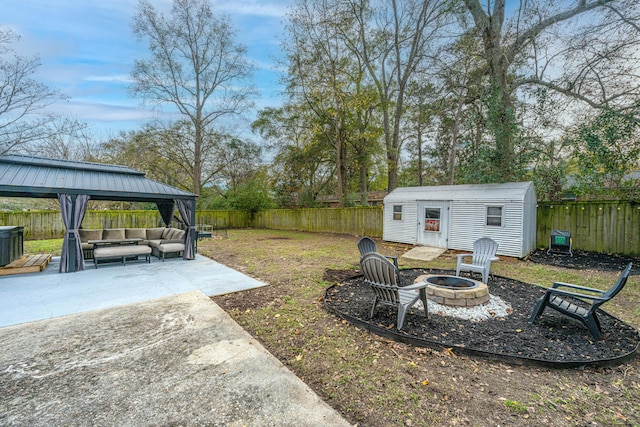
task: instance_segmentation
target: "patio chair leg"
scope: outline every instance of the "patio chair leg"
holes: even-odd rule
[[[376,307],[378,300],[378,298],[376,297],[373,304],[372,308],[369,315],[369,319],[371,319],[373,317]]]
[[[427,317],[428,317],[428,305],[427,301],[426,290],[425,288],[420,288],[419,291],[420,299],[422,302],[424,310],[424,316]]]
[[[408,306],[402,304],[398,306],[397,323],[397,329],[399,330],[403,327],[404,320]]]
[[[534,308],[531,316],[528,323],[533,324],[537,317],[542,314],[546,306],[546,300],[548,299],[548,295],[546,292],[544,296],[543,296],[538,299]]]
[[[602,335],[601,332],[599,325],[599,321],[594,317],[593,316],[587,318],[583,320],[583,322],[588,328],[591,334],[595,340],[600,340]]]
[[[598,318],[595,312],[594,312],[592,316],[593,319],[599,331],[602,331],[602,328]]]

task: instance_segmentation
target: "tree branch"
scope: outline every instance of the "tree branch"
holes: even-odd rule
[[[539,35],[543,31],[549,27],[556,24],[570,19],[583,13],[602,7],[616,0],[595,0],[588,4],[586,0],[581,0],[575,8],[557,14],[549,17],[539,22],[524,32],[519,36],[508,46],[504,50],[507,59],[510,63],[515,56],[525,44]],[[464,0],[468,2],[472,0]]]

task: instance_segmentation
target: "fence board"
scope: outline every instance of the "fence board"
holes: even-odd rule
[[[258,213],[250,225],[255,228],[263,228],[318,232],[327,232],[341,234],[366,235],[376,237],[382,237],[382,206],[374,207],[335,208],[315,209],[281,209],[265,211]]]
[[[568,202],[560,204],[539,203],[537,211],[537,247],[548,248],[550,234],[552,229],[571,230],[574,249],[634,256],[640,256],[640,205],[634,202]],[[207,224],[219,229],[248,227],[358,235],[366,235],[378,238],[382,237],[383,221],[383,207],[367,207],[308,209],[279,209],[260,212],[252,220],[248,213],[237,211],[196,211],[197,224]],[[59,238],[63,236],[64,228],[59,211],[29,211],[25,212],[0,212],[0,225],[23,225],[25,240]],[[158,211],[87,211],[82,225],[85,229],[108,228],[145,228],[158,226],[161,221]]]
[[[640,206],[632,202],[569,202],[565,204],[539,204],[537,220],[537,246],[547,248],[551,229],[571,230],[574,248],[591,251],[634,256],[640,256]]]

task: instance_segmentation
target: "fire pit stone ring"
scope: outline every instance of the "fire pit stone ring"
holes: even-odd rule
[[[415,279],[415,283],[425,281],[427,284],[426,290],[427,298],[437,303],[449,306],[466,307],[471,307],[484,304],[490,301],[490,297],[488,287],[486,284],[472,279],[446,275],[422,275]]]

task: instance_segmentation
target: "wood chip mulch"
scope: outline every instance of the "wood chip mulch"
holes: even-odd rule
[[[327,289],[324,299],[325,308],[345,318],[354,320],[361,325],[371,325],[375,329],[388,332],[395,337],[428,347],[453,348],[468,354],[476,353],[485,357],[493,355],[498,359],[503,358],[507,361],[519,360],[559,367],[596,364],[606,364],[622,362],[635,353],[639,343],[639,331],[603,311],[598,312],[603,331],[603,338],[598,341],[594,340],[585,326],[578,321],[562,315],[551,309],[546,309],[533,325],[528,323],[535,302],[544,292],[543,288],[496,275],[489,283],[490,293],[501,298],[512,306],[511,314],[503,318],[493,318],[483,321],[472,321],[432,314],[426,319],[419,310],[411,310],[406,317],[405,325],[400,332],[395,327],[397,310],[391,307],[379,306],[373,318],[367,319],[374,299],[372,290],[365,284],[362,275],[342,279],[341,283]],[[401,271],[402,282],[410,285],[417,276],[424,274],[455,274],[455,272],[435,269],[410,269]]]

